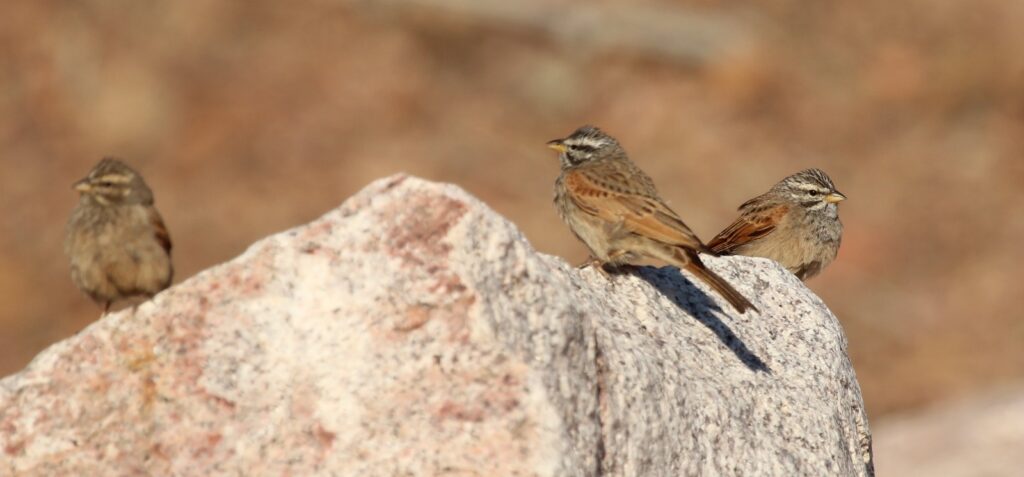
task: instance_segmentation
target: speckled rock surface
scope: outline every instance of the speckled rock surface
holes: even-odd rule
[[[514,226],[457,187],[397,176],[377,181],[327,215],[307,225],[259,241],[237,259],[194,276],[136,309],[115,313],[40,354],[24,371],[0,381],[0,475],[437,475],[470,476],[871,475],[870,435],[842,329],[823,303],[791,275],[771,261],[738,257],[706,260],[763,311],[740,316],[702,285],[695,285],[673,268],[643,268],[609,281],[592,270],[578,271],[559,258],[536,253]]]

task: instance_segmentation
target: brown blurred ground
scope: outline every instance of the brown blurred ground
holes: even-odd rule
[[[461,185],[518,223],[538,249],[576,261],[585,255],[549,206],[557,164],[543,142],[590,122],[615,134],[697,232],[707,240],[732,219],[736,206],[791,172],[813,165],[826,169],[849,199],[840,209],[847,230],[838,261],[811,284],[846,325],[852,355],[873,417],[1024,377],[1024,323],[1018,304],[1024,291],[1018,272],[1024,259],[1024,83],[1024,2],[986,0],[928,1],[765,1],[527,2],[534,14],[513,17],[509,9],[487,10],[503,2],[442,2],[446,8],[431,8],[428,1],[320,1],[298,4],[265,0],[246,2],[17,2],[0,15],[0,205],[0,375],[15,372],[44,347],[89,325],[100,311],[70,283],[61,245],[64,222],[76,199],[69,186],[105,154],[123,156],[145,174],[174,237],[177,281],[234,256],[259,237],[314,219],[375,178],[401,171]],[[642,37],[646,21],[681,22],[667,30],[685,33],[711,18],[707,46],[657,37],[619,40],[615,34],[635,8]],[[592,9],[611,9],[584,35],[568,27]]]

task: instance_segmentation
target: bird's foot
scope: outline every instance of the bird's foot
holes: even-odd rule
[[[584,261],[576,266],[577,269],[581,270],[594,265],[595,262],[599,261],[592,256],[588,256],[588,258]]]
[[[607,262],[591,257],[585,262],[581,264],[576,267],[577,269],[582,270],[588,268],[592,268],[594,269],[607,279],[611,280],[612,278],[610,273],[606,268]]]
[[[590,255],[586,261],[576,267],[581,270],[590,267],[594,268],[609,281],[613,280],[614,276],[622,272],[628,272],[637,268],[630,262],[635,258],[633,254],[626,250],[615,250],[609,253],[607,259],[601,259]]]

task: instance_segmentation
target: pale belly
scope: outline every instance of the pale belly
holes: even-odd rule
[[[556,185],[555,207],[560,216],[577,238],[586,245],[592,257],[602,262],[614,264],[632,263],[637,259],[634,254],[626,252],[623,248],[630,240],[630,234],[614,224],[610,224],[581,210],[573,204],[571,200],[562,196],[560,188]]]
[[[802,279],[807,279],[817,274],[835,259],[838,249],[838,242],[829,241],[823,242],[815,237],[811,237],[801,233],[794,233],[788,229],[775,230],[769,237],[751,242],[737,248],[734,253],[742,255],[768,258],[777,262]]]

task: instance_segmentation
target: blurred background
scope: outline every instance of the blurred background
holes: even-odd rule
[[[0,205],[0,376],[15,372],[49,344],[71,335],[98,318],[101,310],[71,284],[62,245],[64,223],[78,196],[69,187],[104,155],[121,156],[146,176],[173,236],[176,282],[233,257],[255,240],[320,216],[374,179],[402,171],[435,180],[457,183],[515,221],[539,250],[577,262],[586,256],[550,206],[557,161],[543,143],[587,123],[598,125],[616,136],[700,237],[708,240],[735,217],[736,207],[790,173],[810,166],[824,168],[848,197],[840,212],[846,229],[838,260],[810,285],[843,321],[876,438],[881,473],[907,456],[881,444],[932,413],[996,412],[991,421],[1024,423],[1024,320],[1021,313],[1024,215],[1024,2],[989,0],[874,0],[623,1],[376,0],[151,2],[43,1],[7,3],[0,19]],[[974,444],[935,442],[943,455]],[[993,403],[1017,402],[1017,414],[998,411]]]

